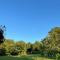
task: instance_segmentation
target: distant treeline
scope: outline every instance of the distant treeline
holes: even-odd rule
[[[9,39],[5,39],[5,42],[1,44],[0,45],[0,55],[9,55],[7,56],[12,55],[22,55],[35,54],[41,54],[39,55],[44,56],[54,58],[57,56],[58,57],[59,56],[60,58],[60,27],[56,27],[52,29],[48,32],[48,34],[43,40],[37,41],[34,43],[29,43],[31,42],[27,43],[23,41],[19,41],[15,42],[14,40]]]

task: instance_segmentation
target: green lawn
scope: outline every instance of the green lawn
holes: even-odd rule
[[[4,56],[0,56],[0,60],[53,60],[51,59],[39,57],[25,57],[27,56],[19,57],[12,57]]]
[[[45,58],[39,57],[35,57],[34,60],[54,60],[52,59]]]
[[[10,57],[4,56],[0,56],[0,60],[33,60],[33,59],[25,57]]]

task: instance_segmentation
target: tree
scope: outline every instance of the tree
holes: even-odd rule
[[[6,28],[6,27],[1,25],[0,28],[0,44],[4,42],[4,32]]]
[[[5,39],[5,41],[2,45],[4,46],[2,47],[6,49],[6,53],[8,54],[12,54],[11,53],[15,48],[15,42],[13,40],[9,39]]]
[[[26,43],[23,41],[18,41],[18,43],[17,41],[15,45],[16,47],[16,48],[19,52],[19,54],[24,54],[22,55],[26,54]]]
[[[44,45],[46,48],[46,49],[48,56],[53,57],[51,56],[56,56],[57,53],[60,52],[60,27],[56,27],[52,29],[48,32],[48,36],[42,41]]]
[[[1,25],[0,26],[0,56],[7,54],[6,53],[5,47],[4,49],[2,44],[5,40],[4,37],[4,33],[6,29],[6,27]]]

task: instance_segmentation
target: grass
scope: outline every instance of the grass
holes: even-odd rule
[[[33,60],[33,59],[26,57],[12,57],[4,56],[0,56],[0,60]]]
[[[54,59],[50,59],[41,57],[34,57],[34,60],[52,60]]]
[[[5,56],[0,56],[0,60],[52,60],[54,59],[45,58],[37,56],[23,56],[17,57]]]

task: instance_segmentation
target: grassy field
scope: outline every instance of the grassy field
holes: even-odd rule
[[[0,60],[54,60],[52,59],[44,58],[40,57],[36,57],[32,56],[33,57],[29,56],[31,57],[27,56],[29,57],[25,56],[19,57],[14,57],[4,56],[0,56]]]

